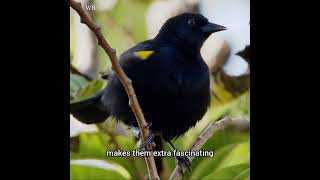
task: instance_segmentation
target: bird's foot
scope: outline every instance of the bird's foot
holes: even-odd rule
[[[132,129],[136,138],[140,139],[141,137],[141,129],[137,127],[133,126],[129,127]],[[147,125],[142,128],[150,128],[152,125],[152,123],[148,123]]]
[[[155,135],[151,132],[151,129],[149,133],[149,134],[146,140],[142,143],[138,149],[139,151],[144,150],[150,150],[154,148],[155,146],[154,139]],[[141,129],[140,129],[136,127],[130,127],[133,129],[134,133],[137,138],[142,139],[141,133]],[[152,124],[153,123],[148,123],[147,125],[142,128],[150,128]]]
[[[192,165],[191,162],[187,156],[176,156],[176,162],[179,168],[180,174],[181,172],[182,176],[184,176],[183,169],[184,167],[188,168],[189,174],[193,173],[192,172],[192,167],[191,169]]]
[[[184,167],[188,168],[189,172],[190,175],[192,172],[192,168],[191,170],[192,165],[190,159],[186,156],[176,156],[176,163],[179,168],[180,174],[181,172],[182,176],[184,175],[183,170]],[[175,151],[177,150],[173,144],[173,142],[172,144],[169,140],[168,142],[172,150]]]
[[[139,151],[144,150],[152,150],[155,146],[154,139],[155,135],[150,131],[148,136],[146,140],[142,143],[138,149]]]

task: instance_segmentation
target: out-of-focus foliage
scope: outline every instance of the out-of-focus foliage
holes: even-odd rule
[[[94,80],[89,82],[87,81],[82,77],[78,75],[74,74],[70,74],[70,97],[72,97],[72,101],[74,101],[87,98],[94,94],[98,92],[104,87],[106,86],[107,82],[101,79]]]
[[[102,28],[103,33],[107,39],[109,44],[111,44],[117,51],[118,56],[126,50],[134,45],[138,42],[144,41],[147,37],[146,32],[145,17],[144,15],[149,3],[145,1],[131,0],[118,0],[118,1],[114,8],[109,11],[95,11],[95,21],[104,28]],[[100,71],[105,72],[109,69],[110,63],[107,56],[100,47],[98,50],[98,58],[100,61]]]
[[[70,179],[139,179],[147,174],[145,162],[143,158],[135,157],[106,157],[106,151],[119,149],[130,151],[139,147],[141,142],[138,142],[129,128],[113,119],[109,118],[106,122],[97,126],[98,131],[82,132],[78,136],[70,138]],[[196,157],[192,163],[192,175],[186,172],[183,179],[224,179],[245,180],[250,179],[250,141],[249,130],[244,131],[240,131],[236,129],[227,128],[218,132],[204,145],[203,149],[208,150],[214,150],[215,154],[214,158],[200,157]],[[96,10],[94,15],[96,23],[102,27],[102,31],[110,45],[117,50],[117,56],[136,43],[147,39],[145,20],[145,12],[152,1],[134,0],[118,0],[114,7],[110,10],[100,11]],[[218,120],[226,116],[237,117],[242,116],[250,119],[250,95],[248,91],[241,92],[235,96],[227,92],[223,86],[213,86],[215,93],[222,99],[224,103],[220,103],[217,98],[212,98],[211,105],[203,119],[182,136],[172,142],[180,150],[187,150],[191,147],[195,140],[209,124]],[[70,92],[71,102],[80,100],[89,97],[100,90],[107,85],[107,81],[100,79],[89,81],[78,75],[70,73]],[[167,179],[170,175],[175,167],[175,157],[163,157],[164,172],[161,175],[162,179]],[[98,58],[100,62],[100,72],[110,72],[110,63],[107,56],[99,46],[97,59]],[[72,62],[74,49],[73,18],[71,13],[70,34],[70,43],[71,47],[70,61]],[[171,150],[166,143],[164,146],[165,150]]]
[[[229,75],[222,70],[215,74],[214,79],[214,85],[212,86],[212,90],[214,94],[214,96],[217,100],[218,103],[226,103],[232,101],[236,98],[240,96],[244,93],[248,91],[250,87],[250,74],[244,74],[240,76],[235,76]]]

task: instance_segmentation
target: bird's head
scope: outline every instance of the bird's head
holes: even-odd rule
[[[213,33],[220,31],[226,30],[226,28],[220,25],[209,22],[207,18],[206,18],[200,14],[188,13],[184,13],[177,16],[168,19],[162,27],[158,34],[156,38],[165,39],[174,43],[182,44],[194,48],[198,48],[200,49],[205,40]]]

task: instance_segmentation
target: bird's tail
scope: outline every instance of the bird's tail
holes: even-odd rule
[[[102,95],[102,93],[98,93],[98,94],[94,96],[84,100],[70,104],[70,112],[75,118],[84,123],[87,124],[101,123],[105,121],[110,115],[107,110],[108,109],[104,108],[100,101],[100,99]]]

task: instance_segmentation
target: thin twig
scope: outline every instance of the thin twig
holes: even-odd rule
[[[251,123],[247,120],[243,118],[232,118],[226,117],[221,120],[215,122],[209,125],[204,131],[196,140],[194,144],[192,146],[190,150],[193,151],[199,151],[202,147],[213,135],[214,134],[221,129],[223,129],[229,126],[235,126],[238,124],[242,124],[244,123],[248,124]],[[181,179],[182,175],[180,171],[180,167],[178,166],[177,165],[170,177],[169,180],[177,180]],[[194,158],[195,157],[188,157],[190,161],[191,162]],[[184,172],[186,168],[185,167],[181,170]]]
[[[70,0],[70,6],[79,14],[81,22],[87,25],[94,33],[98,41],[98,45],[100,45],[106,53],[111,61],[112,67],[122,83],[128,95],[129,100],[129,104],[133,111],[137,120],[140,130],[141,128],[142,140],[144,141],[146,140],[150,132],[142,111],[139,104],[134,90],[132,85],[132,81],[127,77],[120,65],[118,59],[116,55],[116,50],[112,48],[107,42],[102,34],[101,27],[97,26],[89,17],[86,13],[81,6],[81,3],[75,2],[74,0]],[[153,155],[152,156],[152,152],[150,157],[145,157],[145,161],[148,169],[149,179],[159,179]]]
[[[86,80],[90,81],[94,80],[92,78],[87,75],[83,73],[82,73],[70,63],[70,72],[74,74],[76,74],[85,78]]]

